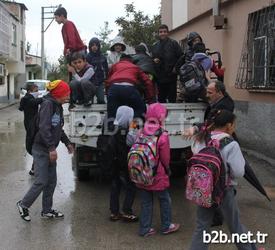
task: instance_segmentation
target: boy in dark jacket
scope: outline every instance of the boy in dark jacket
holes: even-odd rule
[[[87,62],[91,65],[92,65],[95,72],[95,73],[92,79],[92,82],[95,83],[96,89],[97,104],[105,104],[104,95],[104,81],[107,77],[108,73],[108,65],[106,57],[101,53],[101,47],[99,39],[94,37],[90,40],[89,45],[89,52],[87,56]]]
[[[26,221],[30,221],[29,210],[30,207],[43,190],[41,218],[63,218],[64,216],[62,213],[52,209],[53,195],[56,185],[57,180],[56,169],[57,152],[56,149],[61,140],[67,147],[69,153],[73,153],[73,147],[63,129],[64,122],[62,105],[69,100],[70,90],[68,84],[60,80],[58,80],[49,84],[48,88],[50,92],[44,99],[44,100],[41,104],[38,117],[38,130],[35,136],[34,143],[32,147],[32,153],[35,163],[35,180],[31,187],[22,200],[17,202],[17,205],[21,218]]]
[[[26,149],[29,154],[32,154],[29,146],[31,138],[32,131],[30,130],[34,129],[33,126],[35,121],[34,120],[38,112],[38,107],[40,106],[38,105],[42,103],[42,98],[38,98],[39,93],[38,90],[38,86],[34,83],[27,83],[26,88],[27,92],[20,102],[19,110],[24,112],[24,124],[26,132],[26,138],[25,143]],[[31,170],[29,172],[30,175],[34,175],[34,164],[33,162]]]
[[[129,126],[133,119],[134,113],[133,109],[127,106],[120,106],[117,111],[116,118],[114,122],[115,128],[115,134],[111,136],[112,142],[112,152],[114,160],[113,161],[112,182],[110,198],[110,208],[111,212],[110,219],[111,221],[115,221],[121,219],[130,222],[134,222],[138,220],[137,216],[133,214],[132,207],[135,197],[136,190],[135,186],[131,181],[129,177],[128,170],[127,157],[129,149],[126,143],[126,137],[128,132]],[[122,209],[122,215],[120,212],[119,201],[121,188],[123,185],[125,188],[125,197]]]

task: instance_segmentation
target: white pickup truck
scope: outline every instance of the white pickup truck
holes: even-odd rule
[[[69,136],[71,141],[76,144],[75,159],[75,168],[78,179],[86,179],[89,174],[90,170],[97,168],[97,150],[96,146],[98,135],[100,135],[102,130],[103,122],[106,115],[107,107],[103,104],[95,104],[88,108],[82,106],[78,106],[70,111],[69,120],[70,127],[69,128]],[[165,124],[165,128],[168,132],[170,136],[171,158],[171,164],[177,165],[185,163],[185,151],[191,146],[191,141],[183,140],[180,133],[185,129],[189,127],[194,123],[203,122],[204,117],[204,113],[206,106],[202,103],[167,103],[166,106],[168,110],[168,115]]]

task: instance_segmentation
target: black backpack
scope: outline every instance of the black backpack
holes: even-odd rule
[[[180,69],[180,81],[182,85],[182,86],[185,90],[185,94],[187,98],[187,99],[191,99],[193,101],[197,101],[198,97],[204,99],[206,91],[207,79],[206,81],[205,73],[204,69],[198,61],[192,61],[182,65]]]

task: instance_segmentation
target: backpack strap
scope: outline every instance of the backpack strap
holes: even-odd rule
[[[232,142],[234,141],[233,137],[229,136],[231,137],[225,137],[221,139],[220,139],[219,143],[220,141],[220,150],[221,150],[226,146]]]

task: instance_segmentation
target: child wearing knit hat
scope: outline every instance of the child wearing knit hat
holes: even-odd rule
[[[64,216],[62,213],[52,208],[53,196],[57,181],[56,169],[57,151],[56,149],[60,141],[65,144],[70,154],[73,153],[74,149],[63,129],[64,121],[62,104],[69,101],[70,93],[70,88],[67,83],[61,80],[57,80],[48,84],[47,87],[50,93],[43,98],[38,115],[37,122],[36,131],[32,148],[32,153],[35,163],[34,168],[35,176],[35,180],[28,192],[25,195],[22,200],[18,201],[17,205],[21,218],[26,221],[30,221],[29,210],[30,207],[41,193],[43,191],[41,218],[63,218]]]

